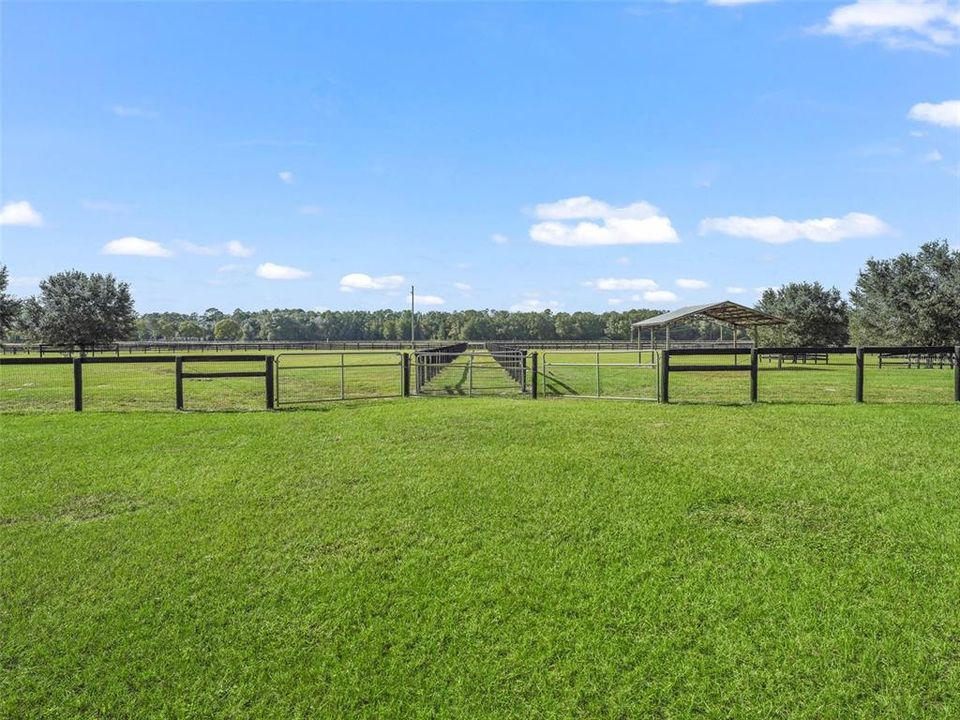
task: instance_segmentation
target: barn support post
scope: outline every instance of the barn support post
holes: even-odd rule
[[[855,401],[858,403],[864,403],[864,352],[862,347],[858,347],[856,350],[856,380]]]
[[[183,387],[183,358],[178,356],[175,361],[175,401],[177,410],[184,410]]]
[[[267,355],[265,359],[265,403],[267,411],[275,408],[275,364],[273,355]]]
[[[668,324],[665,326],[666,330],[665,345],[665,349],[669,350],[670,346],[670,325]]]
[[[74,358],[72,362],[73,368],[74,394],[74,410],[79,413],[83,408],[83,395],[82,358]]]
[[[758,351],[756,347],[751,349],[750,358],[750,396],[752,404],[758,402]]]
[[[666,349],[661,352],[661,386],[660,401],[663,403],[669,403],[669,365],[670,353],[669,349]]]
[[[738,348],[738,327],[736,324],[732,324],[733,334],[733,349],[736,351]],[[738,365],[738,356],[735,351],[733,357],[734,365]]]
[[[535,350],[530,356],[532,374],[530,383],[531,393],[531,398],[535,400],[538,398],[538,354]]]

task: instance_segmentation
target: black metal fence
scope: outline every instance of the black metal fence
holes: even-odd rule
[[[702,348],[665,350],[661,354],[661,401],[834,403],[853,402],[960,402],[960,346],[910,347],[870,347],[782,347],[739,349]]]
[[[163,355],[56,357],[0,357],[0,411],[63,410],[265,409],[338,400],[411,396],[411,376],[415,377],[415,393],[421,395],[506,395],[654,399],[664,402],[781,402],[790,403],[895,402],[960,403],[960,347],[673,348],[654,354],[648,351],[576,353],[531,351],[493,346],[487,350],[469,350],[465,342],[414,353],[364,351],[329,353]]]

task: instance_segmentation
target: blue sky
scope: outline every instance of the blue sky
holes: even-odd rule
[[[415,282],[424,309],[492,308],[590,310],[677,306],[727,297],[752,305],[760,288],[797,280],[816,280],[848,290],[864,260],[914,250],[927,239],[960,237],[960,1],[821,2],[691,2],[556,4],[4,3],[2,7],[2,160],[0,260],[9,266],[16,295],[34,293],[39,278],[66,268],[112,273],[132,284],[138,310],[404,307],[408,285]]]

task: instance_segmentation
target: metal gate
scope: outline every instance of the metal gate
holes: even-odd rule
[[[276,406],[285,406],[347,400],[400,397],[404,395],[406,371],[403,352],[318,352],[314,353],[283,353],[276,356]]]
[[[541,352],[539,365],[540,383],[540,395],[546,397],[639,400],[657,402],[660,396],[659,353],[651,350],[573,351]]]
[[[528,393],[526,351],[500,352],[496,350],[477,350],[465,352],[434,350],[415,353],[414,357],[415,379],[415,390],[418,395],[455,396],[498,395],[515,395]]]

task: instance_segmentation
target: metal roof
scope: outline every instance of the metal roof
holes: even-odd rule
[[[631,324],[634,328],[659,327],[699,316],[734,325],[742,326],[757,325],[779,325],[787,323],[784,319],[729,301],[723,301],[701,305],[687,306]]]

